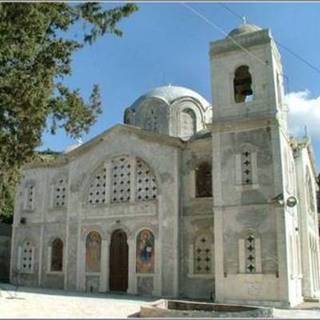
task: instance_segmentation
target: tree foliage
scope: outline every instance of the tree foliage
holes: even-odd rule
[[[122,18],[130,16],[138,7],[133,4],[127,4],[107,10],[103,8],[101,4],[91,3],[68,4],[64,3],[16,3],[0,3],[0,157],[0,214],[7,214],[13,200],[9,195],[18,177],[18,172],[22,165],[32,160],[35,155],[35,150],[41,143],[41,137],[44,130],[48,129],[53,133],[59,128],[64,128],[70,136],[76,138],[88,130],[101,112],[101,106],[99,90],[98,86],[94,85],[89,101],[85,101],[81,96],[78,90],[72,90],[63,84],[63,79],[71,74],[71,63],[73,53],[87,44],[91,44],[106,33],[122,36],[122,32],[118,27],[118,23]],[[70,28],[78,25],[82,25],[80,38],[71,35]]]

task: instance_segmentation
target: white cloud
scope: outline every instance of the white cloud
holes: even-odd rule
[[[289,110],[289,132],[296,136],[303,136],[305,132],[304,126],[307,126],[308,130],[308,135],[316,139],[320,138],[320,96],[313,98],[308,90],[303,91],[293,92],[286,94],[285,101]]]

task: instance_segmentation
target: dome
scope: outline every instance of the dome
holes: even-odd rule
[[[242,24],[238,27],[232,30],[232,31],[227,35],[232,37],[235,36],[242,34],[251,33],[257,31],[262,30],[261,28],[253,24],[249,24],[245,23],[246,24]]]
[[[136,110],[143,101],[149,98],[158,98],[165,101],[169,105],[174,101],[180,98],[189,97],[199,101],[203,108],[210,107],[210,103],[198,93],[190,89],[184,87],[167,85],[169,86],[163,86],[155,88],[143,95],[139,98],[132,104],[131,108]]]
[[[204,128],[205,124],[211,122],[212,118],[212,108],[209,102],[193,90],[183,87],[167,85],[156,88],[139,97],[130,107],[126,108],[124,115],[124,123],[142,128],[142,129],[166,135],[188,139],[196,133]]]

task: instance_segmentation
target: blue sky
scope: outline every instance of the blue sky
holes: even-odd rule
[[[179,3],[171,3],[138,3],[140,10],[119,24],[124,33],[122,39],[108,34],[93,45],[86,47],[74,55],[73,64],[73,75],[65,80],[71,88],[79,88],[83,97],[88,97],[94,83],[99,84],[102,93],[103,113],[87,135],[82,138],[84,142],[117,123],[123,123],[123,110],[141,95],[154,87],[168,84],[185,86],[193,89],[212,102],[210,86],[210,74],[208,54],[209,42],[223,38],[222,34]],[[320,3],[223,3],[242,16],[246,16],[248,21],[264,28],[270,28],[275,39],[320,69],[319,54],[320,47],[319,34]],[[302,113],[294,109],[299,119],[295,119],[295,126],[302,128],[306,124],[310,127],[309,132],[312,137],[318,164],[320,163],[320,128],[320,97],[320,75],[286,51],[280,48],[285,72],[289,79],[287,91],[292,92],[299,105],[305,106]],[[239,25],[242,21],[233,15],[218,3],[204,3],[198,2],[188,4],[227,32]],[[75,141],[67,137],[62,130],[53,136],[44,132],[42,149],[48,148],[60,151]],[[115,4],[103,4],[107,9]],[[313,115],[319,115],[319,119]],[[76,28],[73,32],[78,33]]]

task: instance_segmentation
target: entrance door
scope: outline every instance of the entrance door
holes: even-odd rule
[[[127,238],[126,234],[123,230],[119,229],[114,231],[111,237],[110,252],[110,291],[122,291],[126,292],[128,285],[128,251]]]

